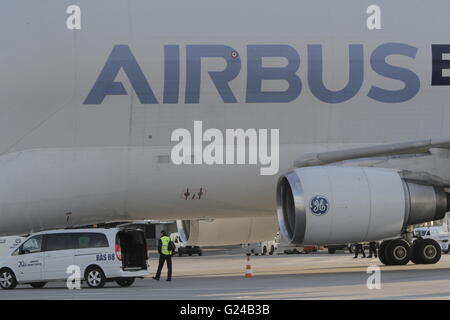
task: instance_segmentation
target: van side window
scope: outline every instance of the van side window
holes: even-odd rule
[[[109,247],[109,245],[106,237],[104,234],[96,233],[84,233],[80,234],[76,234],[75,236],[76,248],[82,249],[87,248],[94,248]]]
[[[38,236],[33,237],[26,241],[19,249],[19,254],[25,254],[41,252],[42,246],[42,235],[38,235]]]
[[[66,250],[73,249],[75,248],[75,244],[73,235],[71,234],[49,234],[47,235],[46,236],[46,251]]]

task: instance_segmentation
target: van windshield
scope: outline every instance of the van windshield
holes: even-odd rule
[[[26,241],[19,249],[20,253],[23,254],[32,253],[41,252],[42,246],[42,235],[38,235],[38,236],[33,237]]]

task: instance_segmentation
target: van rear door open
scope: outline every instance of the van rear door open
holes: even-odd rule
[[[116,254],[121,258],[124,271],[137,271],[147,269],[147,260],[148,258],[146,241],[144,232],[134,229],[123,229],[117,233],[116,238]]]

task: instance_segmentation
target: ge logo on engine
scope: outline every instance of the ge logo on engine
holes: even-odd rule
[[[317,216],[321,216],[325,215],[328,211],[329,207],[329,203],[327,199],[323,196],[314,196],[310,201],[310,209],[312,213],[313,214]]]

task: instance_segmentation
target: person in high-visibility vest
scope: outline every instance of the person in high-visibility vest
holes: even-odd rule
[[[169,236],[168,236],[166,231],[162,230],[161,233],[161,237],[158,242],[158,251],[160,255],[159,259],[159,263],[156,275],[152,278],[156,280],[160,280],[161,272],[165,262],[167,262],[167,266],[168,272],[167,277],[167,281],[171,281],[172,275],[172,258],[174,247],[175,247]]]

